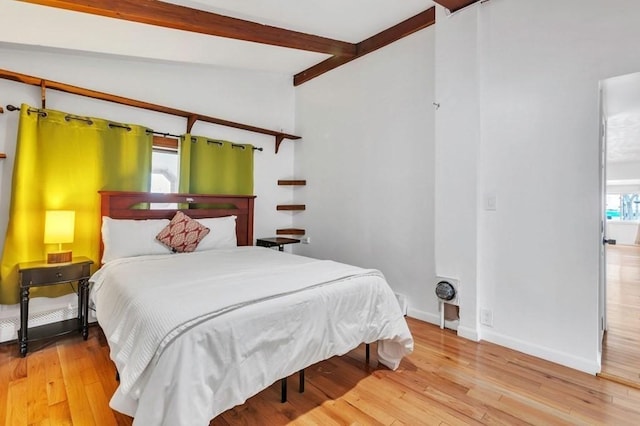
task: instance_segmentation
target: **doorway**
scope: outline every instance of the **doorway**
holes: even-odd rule
[[[603,327],[602,346],[602,364],[600,376],[640,388],[640,176],[640,73],[610,78],[602,82],[603,163],[602,167],[603,217],[603,235],[609,241],[614,240],[618,243],[604,245],[601,257],[601,297],[603,301],[602,323]]]
[[[602,367],[600,375],[606,378],[640,388],[640,246],[634,245],[617,245],[607,247],[607,329],[603,342]]]

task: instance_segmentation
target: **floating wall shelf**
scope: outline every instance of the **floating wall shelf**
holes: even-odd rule
[[[294,228],[287,228],[285,229],[280,229],[276,230],[276,234],[279,235],[302,235],[306,234],[304,229]]]
[[[298,205],[290,204],[292,205],[286,204],[288,205],[277,205],[277,210],[280,211],[302,211],[306,209],[306,205]]]
[[[302,236],[306,233],[305,229],[295,228],[286,228],[282,229],[276,229],[276,235]],[[302,211],[306,210],[306,204],[280,204],[275,207],[279,211]],[[282,179],[277,181],[278,186],[306,186],[306,180],[300,179]]]
[[[162,113],[186,118],[187,121],[186,132],[190,133],[196,121],[202,121],[223,126],[230,127],[256,133],[269,135],[275,137],[275,152],[278,153],[280,145],[284,140],[297,140],[302,138],[299,136],[241,123],[231,121],[196,113],[186,111],[151,103],[93,90],[79,87],[59,82],[47,80],[37,77],[19,73],[3,69],[0,69],[0,79],[5,79],[15,81],[29,85],[41,87],[42,104],[42,108],[45,108],[45,93],[47,88],[82,96]]]
[[[306,185],[306,180],[278,180],[278,185],[283,186],[302,186]]]

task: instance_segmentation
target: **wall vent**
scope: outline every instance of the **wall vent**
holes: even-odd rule
[[[446,324],[451,328],[457,329],[457,323],[460,317],[460,313],[459,309],[460,303],[460,294],[459,296],[460,284],[459,279],[450,277],[438,276],[436,278],[436,296],[438,297],[440,314],[440,328],[444,329]]]
[[[459,280],[455,278],[438,276],[436,278],[436,287],[440,282],[444,282],[450,284],[453,288],[455,292],[454,298],[443,302],[453,305],[459,306]]]

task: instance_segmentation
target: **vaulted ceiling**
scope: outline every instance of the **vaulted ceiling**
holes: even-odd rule
[[[81,37],[83,28],[96,27],[85,22],[100,23],[100,34],[85,34],[86,40],[78,41],[79,50],[133,56],[144,56],[144,47],[156,50],[146,52],[148,57],[158,57],[163,52],[174,55],[174,60],[291,73],[295,85],[301,84],[330,70],[367,54],[435,23],[435,1],[425,0],[309,0],[302,2],[298,0],[173,0],[166,2],[149,0],[21,0],[40,14],[45,8],[57,16],[75,23]],[[479,0],[435,0],[452,13]],[[131,35],[126,43],[122,42],[127,32]],[[39,6],[52,6],[55,11]],[[165,45],[159,45],[158,40],[164,41]]]

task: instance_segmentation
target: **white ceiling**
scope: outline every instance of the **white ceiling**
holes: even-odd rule
[[[268,25],[353,43],[357,43],[406,19],[434,6],[434,1],[425,0],[276,0],[166,0],[166,2]]]
[[[39,49],[62,49],[95,54],[103,54],[156,60],[182,62],[283,73],[294,75],[326,59],[330,55],[235,40],[148,25],[15,1],[0,0],[0,43],[27,45]],[[353,43],[358,43],[435,5],[429,0],[241,0],[171,0],[172,3],[255,22]],[[29,30],[25,31],[23,22],[30,22]]]

